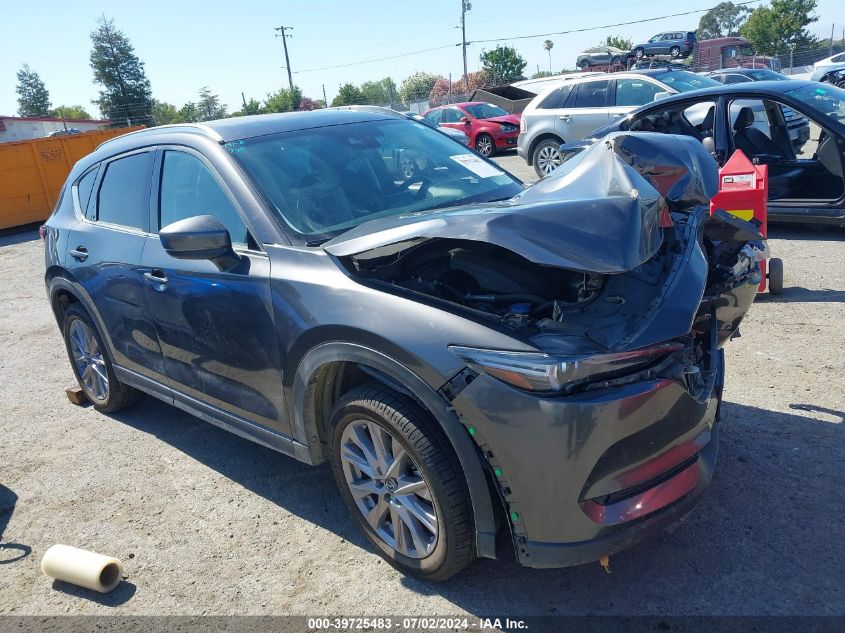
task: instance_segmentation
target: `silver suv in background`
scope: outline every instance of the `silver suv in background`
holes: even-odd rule
[[[643,71],[614,73],[610,75],[593,75],[548,87],[530,102],[523,112],[517,146],[517,153],[533,166],[539,177],[547,175],[564,161],[558,147],[563,143],[573,142],[586,137],[594,130],[656,99],[674,94],[721,85],[713,79],[682,70],[666,69],[656,69]]]

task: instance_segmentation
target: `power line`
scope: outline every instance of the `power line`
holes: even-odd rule
[[[499,38],[480,40],[476,40],[472,43],[487,43],[516,40],[529,39],[559,35],[578,33],[601,29],[618,27],[655,21],[661,19],[685,16],[709,11],[716,7],[711,7],[704,9],[694,10],[665,15],[656,17],[599,26],[580,28],[557,32]],[[762,0],[749,0],[745,2],[735,3],[735,6],[743,6],[760,2]]]
[[[678,17],[700,13],[704,13],[716,7],[711,7],[703,9],[694,10],[624,22],[549,33],[507,37],[479,40],[474,40],[465,44],[480,43],[487,43],[535,38],[584,32],[650,22],[668,18]],[[330,66],[305,69],[294,73],[298,74],[344,68],[397,59],[450,48],[454,46],[463,46],[462,41],[455,44],[450,44],[378,58]],[[744,2],[735,3],[735,6],[742,6],[759,3],[765,0],[748,0]]]

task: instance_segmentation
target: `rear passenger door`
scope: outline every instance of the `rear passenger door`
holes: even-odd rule
[[[86,172],[72,187],[77,213],[82,219],[69,234],[67,268],[81,286],[95,308],[94,320],[99,320],[100,332],[109,340],[115,366],[154,379],[161,379],[163,374],[163,360],[152,322],[144,310],[144,281],[141,260],[149,229],[150,183],[154,152],[150,150],[141,150],[113,158]]]
[[[184,147],[164,147],[157,154],[152,182],[153,208],[150,220],[152,233],[144,250],[145,298],[148,311],[152,315],[163,354],[166,372],[176,400],[207,411],[216,418],[236,415],[235,424],[245,419],[288,435],[290,428],[285,417],[278,341],[274,322],[269,283],[270,261],[258,243],[230,189],[211,163],[200,153]],[[214,215],[228,230],[240,264],[229,270],[219,270],[212,261],[175,259],[165,251],[157,235],[160,228],[183,219],[199,215]]]
[[[603,79],[580,83],[573,86],[565,101],[563,108],[558,111],[555,127],[558,134],[566,142],[571,142],[583,139],[596,129],[606,124],[609,120],[608,102],[611,80]]]

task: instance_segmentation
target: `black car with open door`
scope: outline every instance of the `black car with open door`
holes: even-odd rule
[[[769,221],[845,227],[845,95],[845,90],[831,85],[808,81],[791,80],[750,82],[705,89],[666,98],[639,108],[625,117],[593,132],[589,138],[562,146],[560,151],[571,156],[614,131],[648,131],[684,135],[698,139],[719,163],[723,164],[736,149],[741,149],[754,163],[769,165]],[[809,138],[798,143],[790,130],[790,117],[797,113],[809,121]]]

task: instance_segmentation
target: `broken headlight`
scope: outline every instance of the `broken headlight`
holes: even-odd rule
[[[523,352],[481,349],[450,345],[449,349],[474,370],[485,373],[516,387],[533,392],[546,393],[556,393],[576,385],[606,378],[649,365],[662,357],[683,347],[681,343],[665,343],[643,348],[622,352],[576,356],[555,356],[540,352]]]

